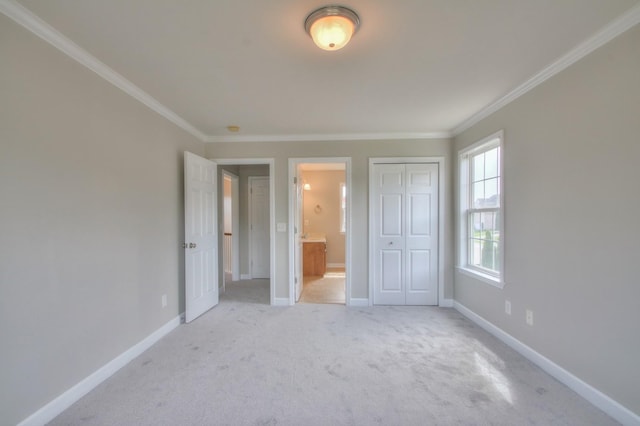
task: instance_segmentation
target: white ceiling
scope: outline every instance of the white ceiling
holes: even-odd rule
[[[147,94],[194,133],[209,140],[248,140],[413,137],[446,136],[524,85],[550,65],[623,15],[638,15],[639,0],[346,0],[341,3],[360,14],[362,26],[349,45],[340,51],[328,52],[317,49],[302,27],[308,13],[330,2],[311,0],[19,0],[20,4],[73,42]],[[227,125],[240,125],[240,133],[228,133]],[[20,8],[14,0],[0,0],[2,4]]]

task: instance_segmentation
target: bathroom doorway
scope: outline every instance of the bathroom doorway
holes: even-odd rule
[[[292,240],[291,244],[292,272],[292,303],[320,303],[349,304],[350,285],[349,274],[349,217],[350,159],[338,158],[290,159],[290,171],[292,175],[291,206]]]

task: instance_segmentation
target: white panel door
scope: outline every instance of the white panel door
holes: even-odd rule
[[[270,278],[270,253],[269,200],[269,177],[249,177],[250,195],[250,269],[252,278]]]
[[[405,185],[404,164],[381,164],[375,166],[374,173],[377,205],[375,206],[374,219],[376,233],[375,237],[374,304],[405,305],[404,228]]]
[[[438,164],[407,164],[405,170],[406,183],[405,240],[405,248],[406,254],[405,263],[406,300],[405,305],[438,305],[438,293],[437,289],[438,277],[438,240],[437,236],[438,226],[438,204]]]
[[[374,240],[374,304],[395,305],[436,305],[438,301],[437,293],[438,238],[437,233],[438,213],[438,164],[375,164],[374,169],[374,198],[378,202],[373,208],[374,227],[376,234]]]
[[[190,322],[214,306],[218,303],[217,233],[216,206],[216,175],[217,169],[215,163],[191,153],[185,152],[184,160],[185,168],[185,321]]]

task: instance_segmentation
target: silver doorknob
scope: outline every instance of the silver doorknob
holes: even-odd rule
[[[195,248],[197,247],[196,243],[189,243],[189,248]]]
[[[188,247],[187,244],[188,243],[183,243],[182,246],[182,248],[186,249]]]

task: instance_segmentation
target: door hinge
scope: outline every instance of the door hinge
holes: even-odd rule
[[[293,177],[293,183],[296,184],[297,184],[297,177]]]
[[[294,279],[294,284],[297,284],[298,283],[298,279],[296,276]]]

